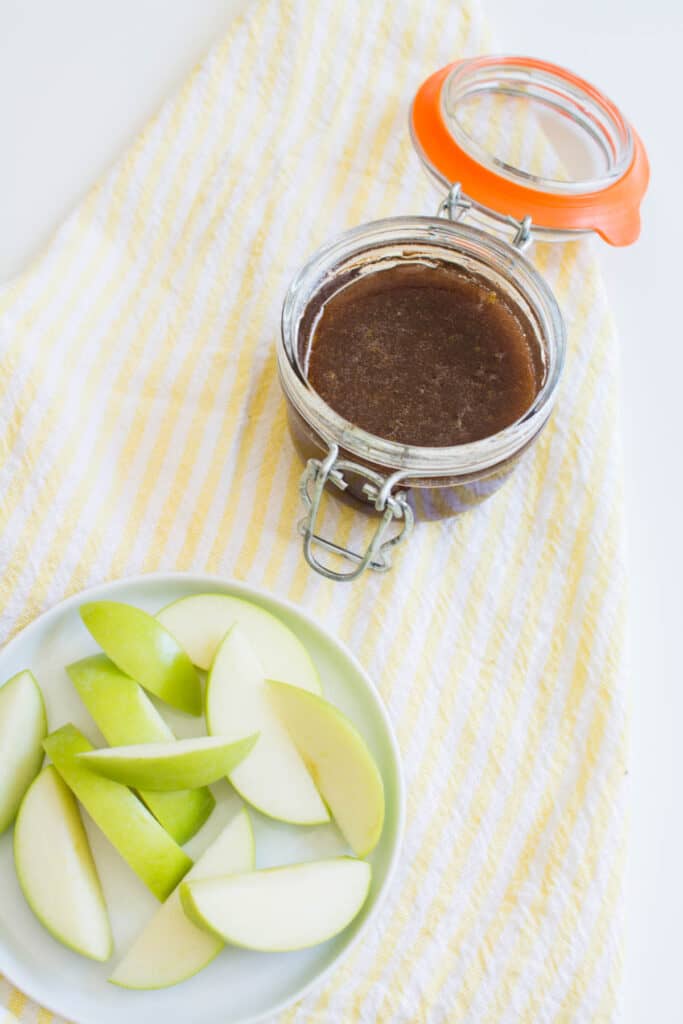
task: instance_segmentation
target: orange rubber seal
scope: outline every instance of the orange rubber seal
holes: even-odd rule
[[[636,240],[640,231],[640,205],[649,181],[649,166],[646,152],[642,142],[629,124],[634,147],[632,161],[621,177],[600,190],[567,195],[537,190],[511,180],[482,165],[461,146],[450,131],[442,113],[442,90],[452,72],[465,63],[482,67],[488,64],[522,61],[525,68],[536,69],[557,75],[621,117],[609,100],[589,83],[561,67],[531,58],[485,58],[468,61],[456,61],[433,74],[422,84],[415,97],[411,113],[412,132],[422,159],[437,176],[449,184],[460,183],[465,194],[484,207],[520,220],[527,216],[539,227],[560,231],[594,231],[610,244],[617,246],[629,245]]]

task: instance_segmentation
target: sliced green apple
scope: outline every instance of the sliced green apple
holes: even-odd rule
[[[108,915],[98,875],[75,798],[53,766],[49,765],[38,776],[29,787],[20,807],[14,832],[14,855],[18,880],[27,902],[44,927],[60,942],[84,956],[100,961],[108,960],[112,950],[112,938]]]
[[[82,700],[107,742],[112,746],[130,744],[171,742],[176,738],[140,685],[120,671],[105,654],[90,656],[66,667],[67,671]],[[139,795],[157,819],[181,846],[188,841],[203,825],[215,807],[215,799],[207,787],[170,793],[141,790]]]
[[[205,967],[222,950],[224,943],[221,939],[192,923],[182,909],[179,892],[177,888],[159,909],[136,939],[109,979],[114,984],[131,989],[158,989],[176,984],[192,976]],[[231,820],[188,873],[185,879],[190,880],[249,871],[254,868],[254,836],[248,813],[243,809]]]
[[[256,651],[266,677],[287,680],[313,692],[321,692],[320,678],[308,652],[296,635],[276,617],[254,603],[225,594],[195,594],[181,599],[159,611],[156,617],[175,638],[198,668],[209,670],[219,646],[229,629],[236,623]]]
[[[180,887],[182,906],[192,921],[233,945],[266,952],[292,951],[319,944],[338,934],[356,917],[367,897],[371,879],[371,868],[367,862],[341,857],[236,875],[186,881]]]
[[[120,669],[162,700],[174,707],[195,715],[201,713],[201,688],[199,678],[187,654],[160,622],[137,607],[119,602],[100,601],[83,604],[79,611],[86,627],[105,652]]]
[[[383,827],[385,803],[382,779],[378,768],[364,740],[350,721],[340,710],[320,696],[281,682],[267,681],[267,687],[274,707],[304,761],[341,832],[357,856],[366,856],[378,842]]]
[[[329,821],[329,814],[297,750],[270,704],[261,665],[240,625],[233,625],[217,651],[208,679],[206,695],[206,716],[208,733],[231,741],[256,732],[260,734],[252,751],[229,775],[230,781],[244,799],[266,815],[295,824],[310,825]]]
[[[47,731],[47,723],[43,699],[39,686],[30,671],[24,670],[13,677],[0,688],[0,834],[12,823],[24,795],[39,771],[44,757],[42,743]]]
[[[94,749],[91,743],[72,725],[67,725],[48,736],[43,745],[59,773],[92,818],[119,853],[159,900],[164,900],[184,876],[192,865],[192,861],[161,826],[137,797],[126,787],[98,775],[87,768],[76,755]]]
[[[134,745],[94,750],[78,755],[79,761],[98,774],[129,787],[165,792],[202,787],[228,775],[250,753],[259,736],[255,734],[233,742],[217,737],[204,737],[179,740],[172,742]]]

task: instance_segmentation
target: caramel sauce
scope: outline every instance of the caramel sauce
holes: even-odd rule
[[[459,445],[491,436],[522,417],[532,404],[543,382],[543,365],[539,344],[531,325],[514,303],[484,278],[447,264],[428,265],[414,264],[390,267],[357,278],[324,299],[314,321],[307,371],[309,383],[330,407],[351,423],[385,439],[404,444],[435,447]]]

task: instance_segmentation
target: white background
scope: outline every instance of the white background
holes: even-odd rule
[[[626,461],[631,576],[631,738],[632,832],[628,895],[626,1018],[631,1024],[675,1024],[683,1019],[680,985],[683,906],[683,830],[677,788],[683,765],[683,737],[677,742],[683,719],[683,698],[678,639],[683,628],[682,455],[683,359],[683,262],[680,255],[683,194],[683,156],[680,67],[683,62],[683,4],[669,0],[484,0],[502,50],[530,54],[562,63],[600,85],[618,103],[645,140],[652,166],[652,183],[644,206],[642,239],[632,249],[604,249],[603,266],[621,339],[623,432]],[[92,182],[103,172],[224,29],[245,0],[59,0],[0,0],[0,281],[20,270]]]

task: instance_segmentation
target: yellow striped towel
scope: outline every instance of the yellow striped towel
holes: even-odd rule
[[[281,302],[290,277],[320,242],[349,225],[390,214],[433,211],[437,199],[410,146],[406,115],[415,88],[434,68],[488,46],[478,9],[467,0],[404,0],[400,4],[257,0],[54,237],[45,254],[0,293],[1,636],[7,638],[57,599],[95,582],[159,568],[205,570],[247,580],[298,601],[347,641],[377,681],[400,738],[408,788],[408,827],[400,870],[380,921],[325,985],[281,1019],[293,1022],[611,1022],[618,1014],[623,851],[622,796],[625,765],[621,680],[623,628],[622,509],[615,398],[616,341],[590,242],[536,248],[531,255],[554,289],[569,322],[569,353],[561,396],[553,421],[522,468],[496,499],[460,520],[421,524],[391,572],[344,586],[324,581],[306,568],[295,531],[300,467],[288,441],[273,355]],[[19,1021],[51,1021],[4,982],[0,997]],[[335,508],[326,525],[348,542],[359,528],[347,509]]]

